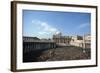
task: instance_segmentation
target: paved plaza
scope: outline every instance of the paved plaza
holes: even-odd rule
[[[29,53],[24,55],[24,59],[25,57],[24,62],[32,62],[33,60],[33,62],[48,61],[56,61],[71,60],[77,60],[90,59],[91,58],[91,54],[90,56],[91,52],[90,48],[83,49],[79,47],[72,46],[68,46],[66,47],[60,47],[52,49],[43,50],[39,50],[33,51]]]

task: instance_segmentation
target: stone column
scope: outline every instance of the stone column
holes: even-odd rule
[[[85,34],[83,37],[83,48],[85,48]]]

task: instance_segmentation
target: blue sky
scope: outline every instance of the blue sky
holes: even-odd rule
[[[23,36],[29,36],[41,38],[52,38],[52,35],[55,34],[59,33],[60,32],[64,35],[68,36],[71,35],[69,36],[76,35],[80,35],[89,34],[91,31],[91,25],[90,27],[91,23],[90,24],[91,20],[91,15],[90,13],[86,13],[72,12],[62,12],[54,11],[56,12],[52,11],[41,11],[27,10],[23,10]]]

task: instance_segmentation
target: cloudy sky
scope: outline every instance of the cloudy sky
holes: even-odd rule
[[[90,17],[91,19],[91,15],[90,13],[86,13],[70,12],[61,12],[45,11],[41,11],[27,10],[23,10],[23,36],[29,36],[41,38],[52,38],[52,35],[55,34],[59,33],[60,31],[63,35],[67,35],[65,36],[70,35],[70,36],[73,35],[82,35],[90,33],[91,32],[90,28],[91,30],[90,21],[91,23]]]

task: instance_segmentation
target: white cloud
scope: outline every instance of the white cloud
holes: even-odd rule
[[[37,33],[42,35],[45,34],[49,34],[47,32],[41,31],[43,32],[39,32]]]
[[[37,20],[32,20],[32,22],[34,25],[38,25],[36,26],[41,30],[38,32],[37,33],[42,35],[47,34],[53,34],[61,32],[56,28],[52,26],[46,22],[41,21]]]
[[[44,31],[54,33],[58,32],[59,31],[55,28],[44,22],[40,24]]]
[[[42,22],[37,20],[32,20],[32,23],[35,24],[40,24]]]
[[[80,24],[80,25],[76,27],[79,29],[85,28],[86,27],[90,25],[89,23],[82,23],[84,24]]]

